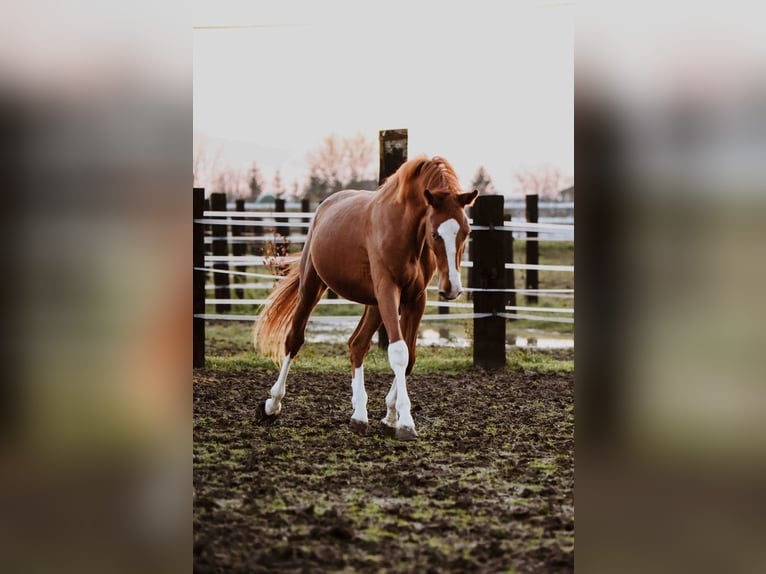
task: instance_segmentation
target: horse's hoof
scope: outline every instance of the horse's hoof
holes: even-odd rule
[[[350,421],[350,430],[356,434],[363,436],[367,434],[369,428],[369,424],[352,418]]]
[[[381,420],[381,427],[384,435],[391,437],[394,437],[396,434],[396,427],[392,426],[385,422],[385,420]]]
[[[414,427],[397,427],[395,433],[395,438],[398,440],[414,440],[418,438],[418,435]]]
[[[258,405],[256,416],[257,421],[265,425],[270,425],[276,422],[280,413],[268,415],[265,408],[266,402],[265,400]]]

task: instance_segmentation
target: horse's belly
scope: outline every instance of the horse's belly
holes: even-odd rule
[[[370,272],[369,261],[349,260],[340,256],[339,258],[314,260],[314,266],[321,279],[337,294],[346,299],[367,305],[377,304]]]

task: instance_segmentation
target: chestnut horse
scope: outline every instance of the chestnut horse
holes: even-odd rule
[[[387,414],[381,423],[399,439],[413,439],[417,437],[405,380],[415,362],[417,333],[426,304],[426,288],[438,268],[440,296],[451,300],[459,296],[462,290],[460,271],[461,256],[470,230],[464,208],[473,203],[479,192],[461,193],[457,176],[449,163],[444,158],[420,156],[405,163],[376,191],[344,190],[331,195],[317,208],[300,260],[274,288],[255,325],[254,337],[261,350],[270,355],[281,370],[268,399],[260,407],[260,415],[268,420],[280,413],[289,368],[304,342],[304,333],[310,314],[328,287],[344,298],[366,306],[360,321],[349,341],[352,370],[352,406],[351,429],[360,434],[366,433],[368,426],[363,364],[374,334],[382,322],[389,336],[388,358],[395,377],[386,398]]]

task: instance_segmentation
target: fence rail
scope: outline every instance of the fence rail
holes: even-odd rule
[[[569,299],[574,298],[574,289],[539,289],[536,276],[538,272],[574,272],[574,265],[540,264],[536,258],[538,241],[561,240],[561,234],[574,234],[574,225],[534,222],[515,222],[504,220],[503,196],[480,196],[472,209],[472,234],[470,238],[472,259],[464,258],[460,265],[469,271],[469,286],[464,290],[472,296],[473,302],[428,301],[427,306],[439,310],[439,314],[424,314],[423,321],[470,319],[474,320],[474,363],[492,369],[505,364],[505,321],[519,319],[574,324],[574,309],[567,307],[543,307],[515,305],[516,294],[525,296],[528,302],[537,302],[538,298]],[[277,203],[274,211],[242,211],[245,202],[237,204],[237,211],[227,211],[225,198],[217,198],[210,209],[203,209],[204,189],[194,188],[194,235],[194,367],[204,366],[204,320],[254,321],[259,316],[228,313],[232,305],[262,306],[267,299],[244,297],[244,289],[269,289],[282,278],[276,274],[238,269],[267,267],[297,261],[297,255],[267,255],[263,248],[265,242],[274,246],[303,244],[315,213],[306,211],[286,212],[284,202]],[[525,233],[528,262],[515,264],[512,258],[514,233]],[[357,324],[359,316],[312,316],[309,323]],[[515,288],[513,274],[515,270],[527,271],[525,289]],[[354,304],[345,300],[321,299],[320,305]],[[216,305],[216,313],[205,313],[205,305]],[[216,281],[211,286],[204,283],[208,275]],[[236,282],[243,279],[268,280],[259,282]],[[205,292],[213,290],[215,295],[206,299]],[[239,297],[230,296],[233,288]],[[258,254],[246,254],[249,248]]]

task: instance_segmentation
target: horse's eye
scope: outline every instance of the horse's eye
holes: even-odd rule
[[[438,235],[438,233],[434,232],[433,234],[432,232],[432,237],[434,240],[437,239]]]

